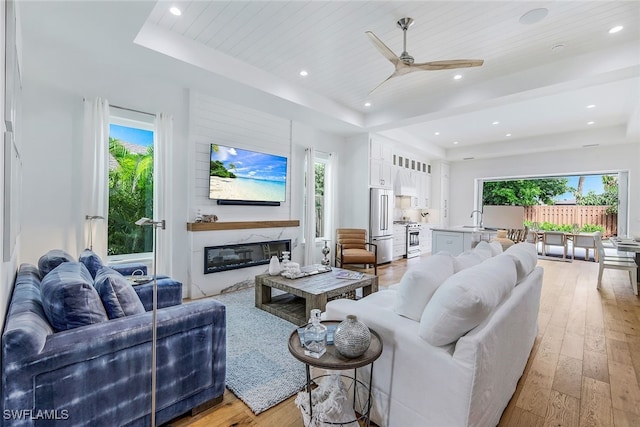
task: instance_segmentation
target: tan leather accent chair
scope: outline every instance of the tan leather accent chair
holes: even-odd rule
[[[377,274],[377,246],[366,241],[366,229],[344,228],[340,228],[336,230],[335,265],[340,268],[346,264],[365,264],[363,265],[373,264],[374,268],[374,274]]]

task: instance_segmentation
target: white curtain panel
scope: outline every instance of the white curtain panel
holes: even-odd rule
[[[335,152],[330,152],[329,155],[325,173],[325,195],[329,194],[329,197],[325,197],[325,209],[324,213],[326,218],[328,218],[328,222],[326,226],[325,236],[329,239],[328,246],[333,252],[335,249],[335,232],[337,205],[337,199],[338,189],[337,185],[338,181],[338,154]],[[331,252],[329,255],[329,259],[336,259]]]
[[[154,221],[166,220],[167,229],[157,231],[156,251],[157,251],[157,273],[172,276],[172,231],[169,225],[173,224],[172,217],[172,212],[169,206],[169,195],[171,191],[171,184],[173,181],[173,169],[170,155],[173,145],[173,116],[164,113],[156,114],[155,122],[154,137]]]
[[[102,259],[106,259],[107,253],[108,188],[109,146],[109,103],[105,98],[84,99],[83,164],[84,172],[82,176],[90,178],[83,181],[83,200],[82,221],[85,225],[79,250],[89,247],[89,241],[92,240],[93,249]],[[86,220],[86,215],[93,216],[100,216],[104,218],[91,221]]]
[[[315,202],[315,156],[313,147],[306,148],[306,151],[305,196],[304,239],[305,237],[304,265],[310,265],[315,263],[315,233],[316,225]]]

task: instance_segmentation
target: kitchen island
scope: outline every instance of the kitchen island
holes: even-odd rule
[[[454,256],[471,249],[480,241],[489,241],[496,236],[498,230],[471,226],[454,226],[452,227],[436,227],[432,229],[432,254],[442,251],[448,252]]]

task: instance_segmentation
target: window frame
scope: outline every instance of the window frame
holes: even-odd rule
[[[113,124],[115,125],[149,131],[154,134],[153,140],[154,160],[154,170],[155,168],[155,158],[157,151],[157,142],[155,124],[155,116],[112,106],[110,106],[109,119],[109,125]],[[153,251],[143,252],[112,255],[107,255],[107,259],[108,263],[113,264],[133,262],[150,262],[153,258]],[[109,228],[107,223],[107,249],[108,251],[109,233]],[[156,186],[156,175],[154,172],[153,177],[153,185]],[[151,204],[155,207],[154,195],[152,191],[152,196]],[[107,205],[107,210],[110,208]],[[109,196],[107,200],[109,203]]]

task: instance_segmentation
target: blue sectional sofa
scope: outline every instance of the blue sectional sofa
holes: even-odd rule
[[[52,277],[44,278],[37,267],[24,263],[18,271],[2,337],[2,426],[150,426],[152,313],[144,312],[94,323],[66,330],[56,330],[48,318],[52,307],[44,301],[42,287],[51,287]],[[225,386],[226,362],[226,321],[225,306],[214,300],[202,300],[159,308],[157,316],[157,376],[156,423],[161,424],[187,412],[221,401]],[[67,263],[72,267],[57,275],[63,280],[77,272],[78,280],[90,281],[91,277],[79,263]],[[148,302],[148,287],[135,287],[144,290],[140,303]],[[85,284],[82,291],[95,292]],[[166,283],[171,288],[176,283]]]

